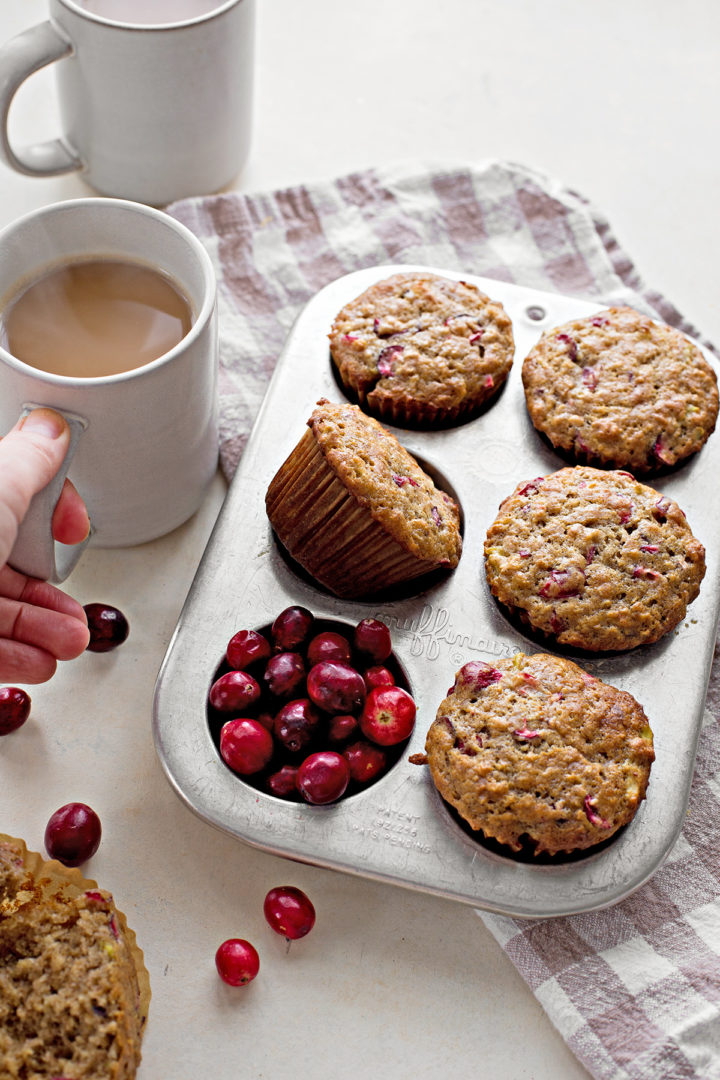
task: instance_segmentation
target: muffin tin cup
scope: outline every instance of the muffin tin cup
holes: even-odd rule
[[[714,496],[720,465],[720,435],[714,434],[700,453],[681,467],[645,481],[677,501],[707,552],[707,574],[684,622],[658,642],[626,653],[586,654],[541,641],[510,620],[490,595],[484,574],[483,541],[500,503],[520,483],[568,464],[534,430],[527,414],[521,382],[522,359],[545,329],[602,310],[596,303],[430,267],[385,265],[353,273],[330,284],[310,301],[293,327],[183,609],[157,681],[153,720],[156,749],[169,781],[184,803],[205,821],[260,849],[289,858],[428,892],[485,909],[521,917],[548,917],[593,910],[618,902],[645,882],[664,861],[683,827],[720,609],[720,578],[715,539],[720,531],[720,505]],[[464,549],[456,571],[406,583],[396,598],[343,601],[296,570],[280,550],[265,512],[265,495],[275,473],[299,441],[318,398],[344,400],[329,358],[327,332],[340,308],[374,282],[402,270],[422,270],[471,281],[503,305],[512,319],[516,343],[515,363],[504,388],[481,416],[435,432],[386,427],[460,503],[464,521]],[[426,732],[457,671],[466,661],[509,657],[517,653],[555,652],[572,658],[592,674],[632,694],[644,708],[654,732],[656,755],[646,799],[630,824],[607,843],[573,857],[549,860],[517,857],[473,834],[438,795],[426,767],[409,763],[408,756],[423,752]],[[230,638],[239,629],[261,627],[291,603],[305,606],[319,617],[354,624],[364,617],[381,618],[391,627],[395,653],[407,675],[418,706],[417,723],[406,752],[385,776],[359,793],[326,807],[291,803],[256,790],[226,768],[211,739],[206,712],[207,691]]]

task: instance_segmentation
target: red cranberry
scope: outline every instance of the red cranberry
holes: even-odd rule
[[[217,679],[212,686],[209,695],[210,704],[219,711],[242,712],[257,701],[261,693],[260,687],[256,680],[244,671],[231,671]]]
[[[317,635],[311,640],[307,650],[307,658],[310,666],[323,661],[347,663],[351,660],[351,649],[349,641],[340,634],[333,632],[324,632]]]
[[[222,727],[220,734],[220,751],[223,758],[230,768],[242,775],[250,775],[263,769],[269,762],[273,754],[274,746],[271,733],[256,720],[241,718],[226,722]]]
[[[22,726],[29,716],[31,705],[31,700],[29,696],[24,690],[14,687],[1,687],[0,692],[0,736],[9,734]]]
[[[290,697],[295,693],[302,690],[302,684],[305,678],[305,666],[301,655],[296,652],[281,652],[271,658],[268,662],[263,676],[266,686],[272,694],[278,697]]]
[[[83,803],[76,802],[67,804],[56,811],[50,818],[46,827],[44,839],[46,849],[50,857],[56,859],[65,865],[73,867],[81,865],[95,854],[99,846],[101,838],[101,824],[97,815],[90,807]]]
[[[348,763],[341,755],[332,751],[319,751],[306,758],[299,767],[297,779],[298,789],[305,800],[311,804],[320,805],[334,802],[344,794],[350,779],[350,771]]]
[[[224,982],[231,986],[243,986],[250,982],[257,976],[259,969],[259,956],[253,945],[244,939],[229,939],[221,944],[216,953],[215,959],[217,971]]]
[[[368,693],[377,686],[386,685],[395,685],[395,679],[392,673],[387,667],[380,665],[375,665],[366,669],[363,675],[364,682]]]
[[[387,765],[387,756],[384,750],[380,747],[364,740],[360,740],[345,748],[342,753],[349,765],[351,778],[360,783],[366,783],[380,775],[385,769]]]
[[[307,935],[312,929],[315,923],[316,916],[313,904],[303,891],[293,886],[272,888],[266,895],[264,903],[264,915],[271,928],[277,933],[290,940],[297,940]]]
[[[251,630],[240,630],[229,641],[226,652],[226,659],[229,666],[234,669],[239,670],[244,669],[258,661],[268,659],[271,654],[271,646],[267,639],[255,631]]]
[[[269,731],[272,732],[274,725],[274,716],[269,712],[263,711],[258,714],[256,718],[259,723]]]
[[[90,640],[86,650],[96,652],[107,652],[117,647],[125,641],[129,632],[129,625],[127,619],[120,610],[109,605],[98,603],[92,603],[84,606],[90,633]]]
[[[412,732],[415,722],[416,708],[413,698],[402,688],[395,686],[381,686],[372,690],[368,696],[360,718],[360,727],[366,738],[383,746],[394,745],[407,739]]]
[[[277,740],[290,752],[297,753],[305,749],[312,739],[319,722],[319,715],[309,699],[301,698],[289,702],[280,709],[275,718],[273,728],[273,732]]]
[[[270,775],[267,780],[267,788],[272,794],[282,798],[288,798],[298,793],[297,782],[298,766],[284,765],[276,772]]]
[[[328,741],[335,746],[346,741],[357,732],[359,726],[357,717],[347,714],[339,714],[331,717],[328,726]]]
[[[361,675],[355,669],[344,663],[322,662],[311,667],[307,677],[307,692],[312,701],[327,713],[351,713],[361,708],[366,696],[365,686]]]
[[[354,633],[354,643],[357,650],[368,655],[378,664],[390,656],[392,650],[390,630],[385,623],[375,619],[363,619],[356,627]]]
[[[292,606],[287,608],[279,614],[272,625],[271,632],[273,643],[277,651],[293,651],[303,644],[307,638],[314,622],[314,618],[311,612],[305,608],[297,606]]]

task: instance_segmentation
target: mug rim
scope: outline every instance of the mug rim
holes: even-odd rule
[[[138,32],[150,32],[167,31],[183,28],[212,20],[237,5],[248,0],[219,0],[217,7],[203,14],[170,22],[146,23],[137,23],[109,18],[83,8],[74,0],[56,0],[77,16],[100,25]]]
[[[0,343],[0,359],[19,372],[49,385],[81,387],[85,388],[126,382],[148,375],[169,363],[196,341],[210,321],[216,308],[217,294],[217,279],[209,254],[196,235],[181,222],[159,209],[129,200],[101,197],[87,197],[60,201],[29,211],[0,230],[0,249],[6,238],[28,223],[72,208],[99,207],[107,208],[111,213],[119,210],[149,216],[178,234],[192,250],[201,268],[204,286],[202,302],[190,329],[175,346],[155,359],[141,366],[109,375],[86,377],[64,375],[46,371],[26,363],[14,355]],[[161,270],[150,256],[145,261],[148,266]]]

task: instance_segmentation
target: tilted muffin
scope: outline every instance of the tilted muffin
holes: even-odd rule
[[[0,835],[0,1077],[94,1080],[133,1080],[141,1057],[141,1042],[150,995],[149,980],[135,938],[109,894],[80,874],[28,851],[22,841]]]
[[[344,307],[337,316],[329,336],[331,354],[345,389],[373,414],[395,424],[429,425],[460,421],[476,412],[503,384],[513,363],[514,343],[511,321],[500,303],[492,300],[471,283],[450,280],[428,272],[399,273],[376,283]]]
[[[321,398],[308,421],[308,430],[270,483],[266,496],[266,511],[277,536],[292,557],[323,585],[342,597],[360,597],[441,568],[453,569],[457,564],[462,550],[458,506],[450,496],[439,489],[395,437],[354,404],[335,404]]]
[[[652,732],[643,709],[632,696],[595,678],[567,659],[544,654],[528,656],[521,653],[492,665],[479,661],[468,662],[457,674],[454,687],[439,708],[426,739],[427,763],[438,791],[472,828],[518,852],[529,841],[535,854],[580,851],[608,839],[632,819],[645,794],[654,757]]]
[[[485,540],[485,565],[487,581],[494,596],[533,627],[564,645],[595,651],[628,649],[656,641],[684,619],[687,607],[697,595],[705,570],[705,548],[692,534],[684,514],[676,503],[627,473],[575,465],[519,485],[503,502]]]
[[[523,361],[522,376],[528,411],[534,425],[557,448],[572,454],[577,461],[644,472],[675,464],[701,449],[715,427],[718,411],[718,378],[699,347],[674,328],[662,325],[628,307],[616,307],[567,323],[545,333]]]

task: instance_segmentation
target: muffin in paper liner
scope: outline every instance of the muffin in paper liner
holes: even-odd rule
[[[421,576],[442,567],[451,569],[458,565],[462,544],[459,528],[459,510],[452,497],[441,491],[397,439],[353,404],[333,404],[322,398],[308,421],[308,430],[271,481],[266,496],[266,510],[274,531],[286,550],[315,580],[343,599],[362,597]]]
[[[473,284],[426,272],[409,272],[396,274],[377,282],[343,307],[336,317],[329,335],[331,356],[344,390],[377,418],[400,426],[423,427],[445,426],[461,423],[473,416],[498,392],[507,378],[514,359],[514,341],[511,320],[500,303],[491,299]]]
[[[112,895],[79,871],[28,850],[25,841],[0,833],[0,1073],[3,1077],[62,1078],[66,1080],[133,1080],[141,1058],[140,1048],[151,996],[150,983],[142,952],[124,914],[115,906]]]

